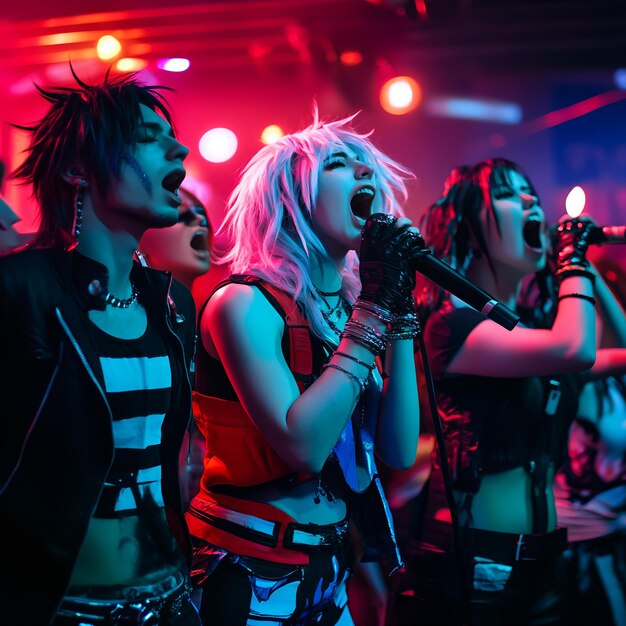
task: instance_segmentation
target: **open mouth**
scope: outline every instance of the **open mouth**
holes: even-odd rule
[[[542,220],[531,218],[524,224],[523,233],[523,238],[526,245],[535,250],[542,250],[543,248],[541,236],[542,228]]]
[[[376,193],[374,187],[366,186],[357,190],[350,200],[351,211],[355,216],[365,220],[371,215],[371,209]]]
[[[191,248],[197,251],[208,252],[208,236],[206,232],[200,230],[195,233],[192,237],[190,244]]]
[[[185,177],[186,172],[181,169],[172,172],[165,177],[162,182],[162,187],[166,190],[176,195],[178,194],[178,190],[183,181]]]

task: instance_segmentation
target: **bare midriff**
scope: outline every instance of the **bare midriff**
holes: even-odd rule
[[[520,467],[503,472],[483,475],[479,490],[471,499],[472,527],[485,530],[519,534],[529,534],[533,532],[533,513],[531,497],[531,478],[527,471]],[[556,513],[552,483],[554,479],[554,471],[547,471],[545,495],[548,509],[548,532],[556,529]],[[459,509],[463,511],[463,500],[468,497],[465,493],[455,492]],[[461,512],[461,524],[464,520],[464,514]]]
[[[148,522],[135,515],[112,519],[92,518],[85,539],[73,570],[69,592],[76,586],[98,586],[125,585],[129,586],[150,585],[163,579],[179,570],[183,563],[183,556],[176,546],[168,528],[164,512],[161,511]],[[155,540],[155,528],[157,534],[164,539]],[[165,541],[168,545],[159,545],[161,541]]]

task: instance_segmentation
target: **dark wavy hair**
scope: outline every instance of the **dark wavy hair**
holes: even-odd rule
[[[484,257],[493,273],[494,270],[480,217],[483,207],[485,207],[487,223],[492,222],[500,233],[498,219],[493,207],[493,201],[511,188],[510,172],[516,171],[527,180],[533,194],[537,195],[528,177],[518,164],[503,158],[492,158],[478,163],[472,166],[465,165],[454,168],[445,180],[442,195],[423,215],[420,224],[422,234],[436,257],[451,265],[461,273],[465,273],[472,258]],[[448,294],[434,283],[418,278],[419,282],[416,294],[420,314],[425,318],[448,298]]]
[[[160,90],[172,91],[168,87],[143,85],[137,78],[137,73],[126,74],[111,79],[109,70],[101,83],[91,85],[83,82],[70,66],[77,87],[55,87],[45,88],[35,85],[41,96],[50,103],[50,108],[40,121],[32,125],[13,125],[31,134],[26,159],[13,173],[14,178],[22,179],[23,184],[31,184],[39,206],[40,223],[34,245],[45,247],[56,245],[69,247],[74,243],[71,231],[74,217],[74,188],[62,178],[72,166],[81,165],[94,179],[98,191],[103,194],[114,177],[119,177],[123,157],[133,152],[139,136],[140,104],[160,113],[171,125],[171,115],[166,101]]]

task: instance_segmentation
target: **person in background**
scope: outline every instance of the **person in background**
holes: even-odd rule
[[[138,250],[149,267],[170,271],[175,279],[184,284],[190,291],[194,280],[210,270],[210,254],[213,231],[205,206],[191,191],[181,187],[179,191],[182,202],[178,210],[178,222],[167,228],[148,229],[142,236]]]
[[[176,224],[187,149],[176,137],[161,87],[143,85],[134,75],[107,76],[98,84],[83,83],[73,71],[76,87],[37,88],[50,106],[40,121],[23,129],[31,135],[26,157],[14,175],[31,185],[40,207],[40,225],[34,241],[25,249],[0,258],[0,317],[3,336],[0,345],[2,416],[0,423],[0,537],[2,557],[0,588],[2,622],[13,626],[151,623],[161,626],[196,626],[200,619],[190,599],[189,570],[190,543],[181,504],[178,470],[179,449],[191,414],[190,374],[195,334],[195,307],[189,290],[166,274],[133,262],[133,254],[144,231]]]
[[[20,220],[19,216],[15,213],[9,205],[0,197],[0,256],[1,256],[27,243],[32,238],[32,234],[22,234],[14,227]],[[2,190],[5,172],[5,164],[0,160],[0,193]]]
[[[422,238],[407,218],[398,218],[408,173],[350,126],[350,119],[324,123],[316,118],[311,126],[261,149],[247,165],[229,201],[225,219],[216,236],[225,240],[221,260],[229,265],[234,275],[218,286],[200,311],[194,413],[208,446],[199,496],[193,499],[186,515],[195,546],[192,579],[203,588],[201,614],[204,625],[285,624],[352,624],[345,588],[354,561],[351,522],[358,528],[365,559],[386,557],[394,568],[401,564],[373,453],[389,466],[408,467],[415,458],[419,420],[412,340],[418,330],[412,293],[415,282],[412,255],[425,251]]]
[[[210,270],[210,254],[213,229],[204,205],[193,193],[182,187],[179,191],[182,201],[178,211],[178,223],[167,228],[147,230],[142,236],[136,254],[142,263],[154,268],[168,271],[191,291],[194,280]],[[199,483],[203,468],[203,460],[206,450],[205,442],[192,421],[181,446],[180,465],[181,483],[184,511],[188,507],[190,500],[199,492]]]
[[[626,626],[626,382],[618,360],[614,359],[615,370],[612,375],[598,377],[592,369],[584,378],[577,414],[569,433],[568,458],[555,479],[556,510],[559,525],[567,528],[569,545],[566,555],[570,593],[570,611],[568,623],[574,626],[592,623],[614,626]],[[590,249],[590,256],[600,276],[604,279],[615,295],[612,308],[603,307],[599,313],[599,345],[608,351],[613,346],[626,345],[626,314],[623,307],[626,301],[625,280],[626,249],[621,244]]]
[[[469,621],[474,625],[565,624],[565,584],[562,553],[566,546],[566,530],[558,528],[552,486],[555,472],[565,459],[568,427],[576,411],[578,388],[575,373],[589,368],[596,358],[594,274],[586,257],[589,224],[583,220],[562,220],[553,238],[558,307],[556,313],[540,308],[536,318],[525,317],[511,332],[505,329],[430,282],[419,291],[418,302],[427,318],[424,339],[435,385],[454,497],[448,504],[436,455],[428,488],[428,500],[419,535],[414,538],[405,574],[395,579],[388,624],[457,624]],[[545,270],[550,252],[550,239],[536,190],[519,165],[504,159],[492,159],[453,170],[445,183],[442,197],[426,211],[423,221],[424,235],[436,256],[448,262],[472,282],[514,310],[525,277]],[[453,515],[457,518],[459,552],[454,552]]]

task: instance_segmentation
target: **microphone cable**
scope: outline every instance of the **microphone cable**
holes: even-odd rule
[[[437,443],[439,459],[443,480],[445,495],[450,511],[453,539],[453,543],[461,586],[463,614],[464,621],[462,626],[472,626],[471,617],[470,583],[464,561],[458,513],[454,496],[450,471],[446,449],[441,418],[438,410],[435,389],[422,331],[417,338],[421,357],[433,427]]]

